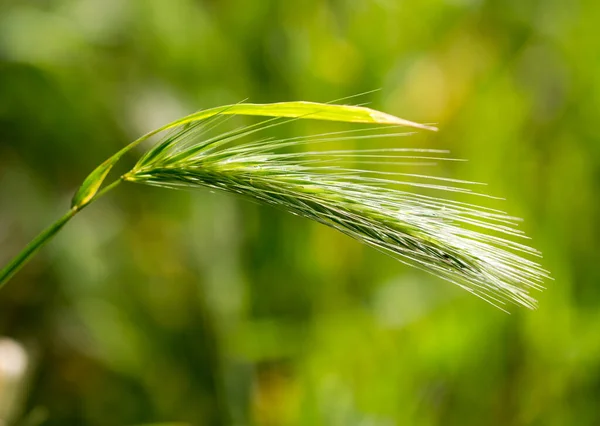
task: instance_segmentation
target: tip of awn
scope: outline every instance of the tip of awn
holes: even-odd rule
[[[371,115],[376,121],[381,122],[415,128],[437,132],[438,128],[434,126],[419,123],[400,118],[395,116],[377,111],[374,111],[375,114],[372,113]]]

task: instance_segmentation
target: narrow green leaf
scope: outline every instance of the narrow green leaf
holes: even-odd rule
[[[207,118],[216,114],[229,114],[280,117],[298,118],[358,123],[371,123],[397,125],[435,131],[435,127],[412,122],[398,117],[365,107],[327,104],[299,101],[297,102],[287,102],[263,104],[242,103],[200,111],[171,123],[176,125]],[[174,127],[168,124],[169,128]]]
[[[106,177],[116,162],[127,152],[143,141],[158,133],[184,124],[206,119],[218,114],[281,117],[309,119],[359,123],[371,123],[397,125],[435,131],[437,128],[402,119],[379,111],[364,107],[297,101],[265,104],[240,103],[200,111],[174,121],[152,131],[133,142],[111,157],[94,170],[84,181],[72,200],[72,207],[80,209],[89,203],[97,193]]]

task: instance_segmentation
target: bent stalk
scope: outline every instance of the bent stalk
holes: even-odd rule
[[[43,231],[35,238],[16,256],[0,271],[0,289],[47,243],[79,212],[84,208],[118,185],[122,181],[119,179],[104,188],[85,204],[80,206],[74,206],[63,216]]]

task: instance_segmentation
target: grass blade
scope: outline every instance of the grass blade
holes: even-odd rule
[[[197,112],[176,120],[148,133],[130,144],[111,157],[95,169],[84,181],[72,200],[72,207],[81,208],[92,200],[110,171],[123,155],[147,139],[161,132],[186,124],[204,120],[217,115],[245,115],[309,119],[356,123],[368,123],[396,125],[436,131],[435,127],[425,125],[402,119],[398,117],[365,107],[298,101],[299,102],[285,102],[265,104],[241,103],[208,109]]]

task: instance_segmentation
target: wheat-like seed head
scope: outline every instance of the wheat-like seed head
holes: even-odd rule
[[[410,191],[417,187],[442,191],[469,192],[462,181],[404,173],[357,169],[349,164],[401,166],[406,164],[450,160],[444,151],[406,148],[288,152],[289,150],[328,142],[402,136],[407,133],[381,132],[374,128],[284,139],[260,139],[257,134],[289,120],[273,119],[211,137],[205,135],[227,118],[218,115],[208,120],[199,121],[180,128],[150,150],[124,178],[128,181],[172,188],[197,187],[204,186],[238,194],[256,201],[278,207],[291,213],[317,221],[391,255],[400,261],[441,277],[498,306],[510,302],[534,309],[536,301],[528,294],[530,289],[540,289],[542,280],[549,275],[537,263],[520,255],[539,256],[537,251],[509,238],[524,236],[515,227],[516,219],[499,211]],[[255,142],[235,144],[240,138],[256,137]],[[402,176],[421,180],[400,180]]]

